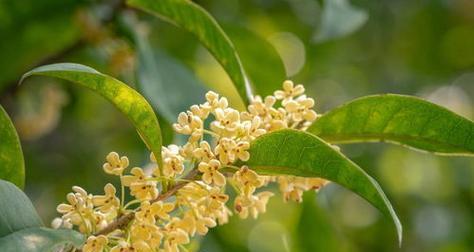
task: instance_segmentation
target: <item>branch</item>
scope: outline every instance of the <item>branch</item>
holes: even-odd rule
[[[117,229],[121,229],[125,227],[133,220],[135,216],[135,212],[130,212],[120,217],[103,229],[93,235],[97,236],[100,235],[105,235]],[[152,203],[164,200],[172,196],[180,189],[190,182],[179,182],[165,193],[161,194],[156,198],[149,202]],[[198,173],[196,169],[194,169],[188,173],[185,177],[185,179],[189,180],[193,180],[196,178],[197,174]]]

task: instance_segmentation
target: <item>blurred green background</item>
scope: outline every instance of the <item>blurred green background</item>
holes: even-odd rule
[[[113,150],[129,157],[133,166],[146,165],[148,155],[133,127],[114,107],[92,92],[48,78],[30,78],[21,86],[16,85],[21,75],[38,64],[61,62],[75,62],[89,65],[118,78],[142,91],[162,116],[166,142],[181,141],[170,132],[168,125],[175,113],[201,100],[205,90],[213,89],[230,97],[232,105],[242,107],[224,71],[194,37],[182,30],[143,13],[127,8],[121,1],[107,0],[1,0],[0,5],[0,101],[12,117],[21,137],[27,168],[26,190],[45,221],[49,223],[55,215],[55,206],[64,200],[72,185],[80,185],[92,193],[101,193],[102,186],[112,178],[105,176],[101,168],[107,153]],[[308,95],[315,98],[320,113],[354,98],[375,93],[394,93],[418,95],[472,119],[474,115],[474,0],[377,1],[361,0],[204,0],[195,2],[201,5],[215,17],[233,41],[253,82],[274,86],[289,78],[306,86]],[[257,220],[240,220],[234,216],[229,224],[215,229],[192,245],[192,250],[205,251],[417,251],[461,252],[474,251],[474,162],[472,158],[435,156],[385,144],[344,145],[341,150],[378,180],[393,203],[404,226],[404,244],[398,247],[391,221],[382,217],[374,208],[355,195],[334,184],[325,187],[318,194],[306,193],[303,204],[283,203],[279,194],[270,201],[267,213]]]

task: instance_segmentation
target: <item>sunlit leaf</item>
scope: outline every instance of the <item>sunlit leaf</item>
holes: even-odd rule
[[[308,131],[332,143],[382,142],[383,141],[401,144],[418,149],[448,155],[474,155],[474,122],[456,114],[442,107],[415,97],[391,94],[363,97],[352,101],[326,113],[311,126]]]
[[[69,63],[61,63],[42,66],[34,69],[24,75],[22,79],[26,78],[32,75],[39,75],[55,77],[73,82],[86,87],[96,92],[114,104],[133,124],[149,149],[154,153],[157,158],[159,163],[161,163],[161,144],[162,146],[161,132],[157,118],[150,104],[136,91],[118,80],[99,72],[92,68],[77,64]]]
[[[247,72],[248,76],[252,82],[256,94],[264,97],[268,95],[272,95],[275,90],[280,89],[283,82],[286,78],[284,63],[273,45],[253,32],[243,27],[232,25],[225,25],[224,28],[227,33],[234,43],[237,50],[242,60],[243,65]]]
[[[35,227],[21,230],[0,238],[0,251],[5,252],[31,251],[38,252],[49,252],[53,251],[62,245],[71,244],[76,247],[79,247],[84,241],[83,235],[74,230],[64,229],[53,229],[41,227]]]
[[[25,171],[24,166],[24,161],[23,154],[18,136],[16,130],[11,121],[9,117],[1,105],[0,108],[0,179],[7,180],[17,185],[18,187],[23,188],[24,184]]]
[[[210,14],[197,4],[187,0],[162,0],[158,1],[152,0],[128,0],[127,3],[132,6],[151,13],[188,31],[195,35],[200,41],[213,55],[226,71],[233,82],[236,89],[246,105],[248,105],[252,95],[249,81],[246,76],[238,55],[232,43],[222,29]]]
[[[27,228],[42,226],[42,222],[30,200],[28,198],[21,190],[11,183],[0,179],[0,238],[14,232]]]
[[[391,204],[380,187],[378,183],[357,165],[331,146],[312,134],[301,131],[286,129],[267,134],[260,137],[253,141],[250,148],[250,160],[244,163],[252,169],[261,174],[270,175],[282,175],[280,174],[308,177],[319,177],[327,179],[343,186],[359,195],[370,203],[388,217],[392,218],[396,228],[399,240],[401,243],[402,233],[402,226]]]
[[[325,0],[323,8],[320,27],[314,37],[314,41],[321,42],[346,36],[354,32],[363,26],[369,18],[367,12],[350,4],[349,0]]]

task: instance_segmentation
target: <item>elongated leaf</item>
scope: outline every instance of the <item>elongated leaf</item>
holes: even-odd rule
[[[157,118],[150,104],[136,91],[118,80],[97,71],[89,67],[77,64],[69,63],[61,63],[42,66],[34,69],[24,75],[22,79],[26,78],[32,75],[39,75],[55,77],[73,82],[86,87],[96,92],[111,102],[123,113],[124,113],[133,124],[149,149],[154,153],[157,158],[159,163],[161,163],[161,144],[162,146],[161,132]]]
[[[16,131],[9,117],[1,105],[0,107],[0,179],[8,180],[17,185],[18,187],[23,188],[24,184],[25,171],[24,166],[24,159],[22,151],[20,142]]]
[[[267,41],[253,32],[243,27],[232,25],[225,25],[224,28],[227,33],[234,43],[242,60],[242,62],[253,85],[255,93],[263,97],[273,94],[275,90],[280,89],[283,82],[286,78],[285,66],[280,56],[272,44]]]
[[[209,13],[208,13],[200,6],[188,0],[128,0],[127,3],[132,6],[143,10],[153,14],[190,32],[196,36],[200,41],[214,56],[227,72],[243,101],[247,106],[252,96],[250,84],[246,76],[238,55],[232,43],[222,29]]]
[[[361,196],[387,216],[392,218],[395,225],[400,243],[402,238],[402,227],[398,218],[391,204],[380,187],[377,182],[358,166],[328,144],[312,134],[301,131],[286,129],[267,134],[260,137],[253,141],[249,150],[250,154],[250,160],[246,162],[249,167],[261,174],[274,175],[282,175],[280,174],[310,177],[319,177],[327,179],[343,186]]]
[[[55,230],[42,227],[43,224],[34,207],[26,195],[12,183],[0,179],[0,251],[5,252],[28,251],[43,252],[48,252],[57,246],[63,244],[70,243],[77,247],[83,243],[83,236],[78,232],[71,230]]]
[[[365,24],[368,19],[368,15],[367,12],[350,4],[349,0],[325,0],[321,20],[321,25],[318,31],[314,36],[314,42],[321,42],[346,36],[357,30]]]
[[[31,202],[25,194],[12,183],[0,179],[0,238],[14,232],[27,228],[43,226],[41,220]]]
[[[470,120],[456,114],[442,107],[415,97],[390,94],[385,95],[377,95],[359,98],[330,111],[317,120],[307,131],[310,132],[332,143],[372,142],[383,141],[401,144],[421,150],[448,155],[474,155],[474,123]]]
[[[71,244],[76,247],[81,246],[84,241],[83,235],[74,230],[64,229],[53,229],[41,227],[36,227],[34,228],[29,228],[18,231],[1,238],[0,239],[0,251],[5,252],[16,252],[20,251],[29,252],[50,252],[62,245]]]

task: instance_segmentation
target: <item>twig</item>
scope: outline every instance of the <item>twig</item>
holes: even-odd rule
[[[133,220],[135,216],[135,212],[130,212],[120,217],[103,229],[93,235],[97,236],[100,235],[105,235],[117,229],[121,229],[125,227]],[[180,182],[166,192],[162,194],[161,194],[156,198],[149,202],[152,203],[164,200],[174,195],[177,191],[183,187],[188,183],[191,183],[186,181],[187,182]],[[188,173],[185,178],[185,179],[190,180],[196,179],[195,178],[197,174],[198,173],[196,169],[194,169]]]

